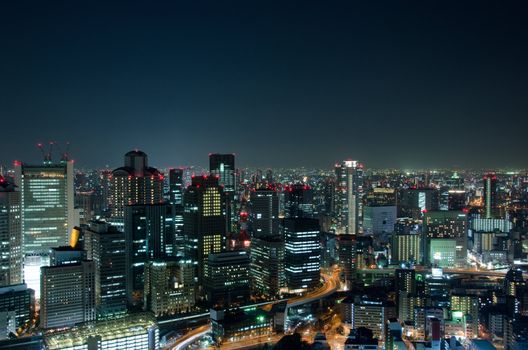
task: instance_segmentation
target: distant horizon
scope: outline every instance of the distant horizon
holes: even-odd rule
[[[356,160],[365,165],[365,171],[388,171],[417,172],[454,171],[497,172],[519,172],[528,171],[528,167],[502,166],[504,167],[469,167],[449,166],[427,167],[396,167],[392,166],[382,167],[369,167],[367,162],[349,157],[342,160],[352,159]],[[287,170],[304,169],[309,170],[332,171],[337,162],[333,162],[331,166],[325,167],[311,166],[305,165],[287,166],[252,165],[244,164],[240,165],[236,152],[225,152],[235,154],[235,165],[237,169],[265,170],[268,169]],[[149,161],[149,165],[156,168],[166,170],[173,168],[188,168],[195,167],[199,170],[207,170],[209,166],[207,158],[209,154],[206,155],[206,161],[201,164],[197,163],[193,164],[182,164],[160,165],[152,162],[152,158],[150,154],[142,149],[138,149],[143,151],[147,154]],[[81,170],[101,170],[106,169],[113,170],[123,165],[124,152],[122,158],[113,165],[109,164],[92,166],[84,165],[74,157],[69,159],[75,162],[74,169]],[[32,161],[26,161],[22,159],[17,159],[12,161],[8,164],[0,164],[9,169],[13,169],[15,161],[20,161],[25,164],[32,165],[39,165],[43,161],[43,157],[32,157]],[[58,163],[59,158],[57,153],[56,157],[52,158],[53,163]],[[138,148],[132,148],[131,150]]]

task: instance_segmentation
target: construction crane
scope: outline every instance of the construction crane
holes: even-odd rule
[[[59,143],[53,141],[49,141],[47,149],[45,147],[43,143],[37,143],[37,148],[41,151],[43,159],[45,165],[51,164],[53,159],[52,154],[54,146],[56,146],[59,148],[60,162],[64,163],[69,161],[69,151],[70,143],[66,142],[64,150],[61,149]]]
[[[52,153],[54,142],[50,140],[48,149],[46,150],[43,143],[39,143],[37,144],[37,148],[39,148],[42,154],[44,164],[51,164],[52,160]]]
[[[70,142],[66,142],[64,150],[61,149],[60,152],[61,155],[60,160],[61,163],[66,162],[69,160],[69,152]]]

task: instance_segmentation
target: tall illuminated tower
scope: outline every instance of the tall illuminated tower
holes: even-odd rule
[[[96,316],[95,297],[95,267],[93,261],[86,260],[86,251],[78,247],[74,240],[72,245],[53,248],[50,259],[51,266],[42,267],[41,278],[41,288],[42,294],[40,306],[40,327],[44,329],[68,327],[76,324],[94,320]]]
[[[21,209],[20,192],[15,191],[15,186],[0,175],[0,287],[23,283],[23,274],[22,265],[23,261],[21,221],[20,217],[21,213]]]
[[[363,186],[363,165],[356,161],[352,160],[347,160],[335,165],[336,183],[336,202],[335,207],[336,213],[336,234],[357,234],[362,233],[362,208]]]
[[[235,154],[219,154],[215,153],[209,155],[210,172],[211,175],[217,175],[219,178],[219,184],[224,186],[224,192],[227,194],[236,191],[236,183],[235,160]]]
[[[87,253],[87,259],[93,261],[95,273],[95,303],[97,319],[126,314],[127,301],[126,294],[126,270],[125,234],[119,231],[114,227],[105,222],[91,221],[90,226],[83,229],[84,243],[84,248]]]
[[[198,280],[199,284],[201,283],[208,256],[211,253],[219,253],[225,246],[225,236],[226,232],[225,217],[225,201],[223,188],[219,183],[219,179],[213,175],[208,176],[196,176],[192,178],[192,183],[187,189],[184,195],[184,234],[188,256],[196,263]]]
[[[118,227],[122,228],[124,224],[124,220],[125,206],[136,204],[155,204],[163,202],[163,174],[156,169],[148,166],[148,156],[143,152],[139,150],[134,150],[125,154],[124,161],[124,166],[116,169],[112,172],[110,201],[111,217],[110,222]]]
[[[183,186],[183,169],[179,168],[169,169],[169,200],[171,204],[182,205],[184,184]]]
[[[226,232],[235,232],[237,223],[237,198],[236,194],[237,188],[237,184],[235,164],[235,154],[220,154],[216,153],[214,154],[209,154],[210,174],[218,177],[219,183],[223,188],[225,194],[226,226]]]
[[[497,179],[496,175],[490,173],[485,175],[483,179],[484,185],[484,193],[485,215],[486,218],[493,218],[498,217],[498,204],[497,183]]]
[[[277,235],[279,232],[279,201],[277,193],[274,189],[261,188],[250,192],[250,219],[252,236],[257,238]]]
[[[168,249],[172,254],[175,232],[174,211],[174,206],[169,204],[142,205],[138,204],[125,207],[125,214],[124,235],[125,239],[126,261],[127,270],[126,275],[126,286],[129,305],[134,306],[141,306],[144,300],[144,279],[145,267],[148,261],[163,259],[170,255]]]
[[[284,242],[285,249],[284,258],[284,264],[286,283],[287,288],[292,292],[296,292],[305,291],[318,285],[320,277],[321,256],[320,233],[319,223],[317,219],[303,218],[287,218],[283,220]]]
[[[294,184],[290,186],[287,186],[284,192],[285,202],[285,216],[291,218],[315,218],[315,208],[313,196],[313,191],[311,187],[305,184]]]
[[[73,161],[64,158],[58,163],[53,163],[50,157],[47,157],[42,165],[28,165],[15,161],[15,182],[21,194],[21,220],[23,236],[24,270],[25,278],[29,288],[34,289],[36,298],[40,296],[40,267],[48,265],[49,261],[49,253],[51,248],[65,245],[68,241],[68,233],[76,225],[74,211],[74,186]]]

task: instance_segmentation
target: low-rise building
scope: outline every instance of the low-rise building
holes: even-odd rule
[[[50,333],[45,335],[44,340],[44,349],[49,350],[120,350],[126,349],[145,350],[159,350],[159,331],[158,326],[153,316],[148,313],[141,313],[119,318],[100,321],[89,322],[65,331]]]

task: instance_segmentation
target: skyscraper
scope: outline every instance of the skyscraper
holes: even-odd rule
[[[72,326],[79,323],[94,320],[96,316],[95,302],[94,262],[86,260],[86,251],[74,246],[64,246],[52,249],[50,258],[51,266],[42,267],[41,280],[41,292],[40,327],[44,329]]]
[[[122,228],[124,220],[125,206],[136,204],[155,204],[163,202],[163,175],[156,169],[148,166],[148,156],[143,152],[136,149],[125,154],[124,161],[124,166],[116,169],[112,172],[110,201],[111,213],[110,223]]]
[[[285,216],[292,218],[314,218],[315,214],[315,208],[313,195],[313,191],[311,187],[305,184],[295,184],[286,187],[284,192],[285,196]]]
[[[0,287],[23,283],[23,260],[22,241],[21,218],[21,209],[20,192],[15,191],[15,186],[0,175]]]
[[[243,305],[249,301],[250,295],[250,278],[249,274],[250,266],[250,261],[248,253],[242,250],[238,251],[235,250],[209,254],[204,273],[204,287],[207,301],[212,306],[229,307],[235,305]]]
[[[15,315],[15,325],[17,328],[29,324],[32,318],[34,317],[35,301],[34,290],[27,288],[27,284],[19,284],[15,285],[12,285],[0,288],[0,310],[7,311],[14,311]]]
[[[336,213],[336,234],[358,234],[362,232],[362,208],[363,186],[363,165],[356,161],[352,160],[347,160],[335,165],[336,183],[336,203],[335,207]]]
[[[218,176],[219,180],[219,184],[223,186],[225,194],[231,193],[236,191],[236,183],[235,160],[235,154],[209,154],[210,175]]]
[[[173,212],[174,205],[166,204],[143,205],[137,204],[125,207],[125,242],[127,275],[127,296],[131,305],[138,306],[143,303],[144,273],[144,268],[146,263],[151,260],[162,259],[168,255],[166,241],[174,238],[175,233],[174,229]]]
[[[193,308],[195,303],[194,292],[194,267],[191,260],[187,260],[180,258],[167,258],[162,260],[155,260],[147,262],[145,268],[145,275],[144,300],[145,309],[153,312],[156,317],[164,315],[170,315],[190,312]]]
[[[356,278],[357,268],[357,246],[356,237],[349,235],[337,235],[337,249],[339,264],[342,269],[342,280],[344,281],[346,289],[350,289],[353,283]]]
[[[40,291],[40,267],[49,264],[49,253],[51,248],[67,244],[69,231],[76,225],[74,211],[73,161],[63,160],[59,163],[52,163],[50,157],[41,165],[27,165],[15,161],[15,183],[18,187],[21,195],[21,218],[23,238],[24,272],[26,282],[31,289],[35,290],[35,296],[39,299]]]
[[[425,212],[434,211],[439,211],[439,193],[437,189],[431,188],[412,188],[404,189],[400,192],[400,200],[398,203],[398,217],[409,217],[417,219],[420,219]]]
[[[179,168],[174,168],[169,170],[169,200],[171,204],[178,205],[183,205],[183,193],[184,189],[183,180],[183,169]]]
[[[234,232],[236,231],[237,217],[237,205],[238,205],[236,193],[237,189],[237,182],[235,164],[235,154],[220,154],[216,153],[214,154],[209,154],[210,175],[218,176],[219,181],[219,185],[223,186],[225,201],[226,229],[226,233]]]
[[[197,274],[199,285],[203,277],[203,269],[206,264],[208,255],[212,253],[220,252],[225,246],[225,236],[226,232],[225,217],[225,204],[223,188],[219,184],[219,179],[215,176],[211,175],[209,176],[196,176],[192,178],[192,183],[185,192],[184,197],[184,235],[186,243],[187,256],[193,260],[197,267]]]
[[[69,230],[76,224],[73,222],[74,212],[73,161],[67,161],[59,164],[27,165],[15,161],[15,181],[21,193],[22,209],[22,231],[24,235],[24,254],[29,255],[48,255],[50,249],[67,243]]]
[[[279,201],[277,193],[274,189],[261,188],[250,192],[250,220],[252,237],[260,237],[277,235],[279,231]]]
[[[497,178],[495,174],[489,174],[485,175],[483,179],[484,185],[484,196],[485,214],[485,218],[498,218],[499,216],[498,200],[497,185]]]
[[[256,293],[271,298],[277,297],[281,289],[285,285],[284,274],[284,241],[278,236],[270,237],[254,238],[251,242],[251,269],[252,285]]]
[[[306,218],[287,218],[283,220],[284,239],[285,253],[284,258],[286,285],[290,291],[296,292],[305,291],[318,285],[320,278],[321,255],[320,230],[318,220]]]
[[[89,227],[84,230],[84,248],[87,252],[87,260],[93,260],[95,272],[95,302],[97,318],[104,318],[126,313],[127,298],[126,297],[126,271],[125,234],[109,224],[104,222],[91,222]]]

